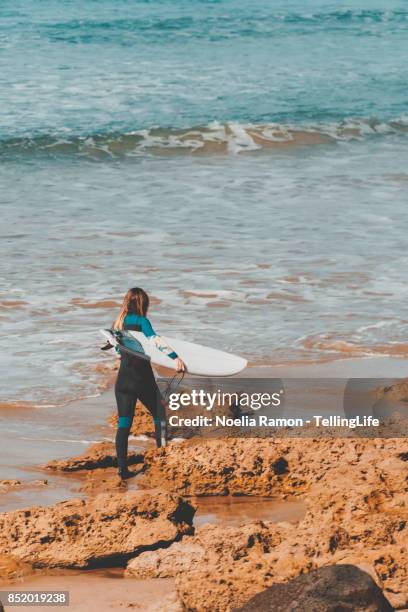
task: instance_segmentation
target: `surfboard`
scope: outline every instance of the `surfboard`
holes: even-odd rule
[[[108,329],[101,329],[100,331],[107,341],[108,344],[101,349],[106,350],[115,347],[120,347],[121,350],[145,360],[150,361],[150,356],[146,354],[140,342],[131,336],[129,331],[114,332]]]
[[[169,337],[163,337],[165,341],[180,357],[186,365],[188,374],[203,376],[230,376],[240,373],[247,365],[247,360],[241,357],[227,352],[190,342]],[[142,332],[130,331],[123,331],[120,338],[110,330],[99,330],[112,346],[120,345],[122,349],[143,359],[147,359],[156,365],[175,370],[175,361],[159,350]]]

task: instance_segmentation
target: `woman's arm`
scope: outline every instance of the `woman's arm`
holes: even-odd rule
[[[142,331],[147,338],[162,352],[172,359],[176,361],[176,366],[178,371],[183,371],[186,369],[183,361],[179,357],[175,351],[170,347],[163,337],[159,336],[154,330],[149,320],[145,317],[143,317],[141,323]]]

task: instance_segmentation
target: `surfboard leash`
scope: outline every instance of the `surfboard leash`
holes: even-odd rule
[[[182,371],[181,374],[178,372],[176,372],[168,383],[167,382],[166,388],[163,395],[164,399],[164,403],[167,404],[171,391],[172,392],[175,392],[181,383],[184,377],[186,371]],[[178,376],[180,376],[173,390],[171,389],[172,387],[173,382],[177,379]]]

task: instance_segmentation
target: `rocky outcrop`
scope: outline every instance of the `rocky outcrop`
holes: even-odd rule
[[[236,612],[300,612],[310,611],[319,612],[370,612],[393,612],[393,609],[383,595],[381,590],[370,576],[355,566],[349,565],[336,565],[322,568],[300,576],[284,584],[277,584],[258,594],[252,598]]]
[[[176,542],[166,549],[150,551],[145,552],[130,561],[127,566],[125,573],[126,577],[135,577],[140,579],[153,578],[166,578],[173,577],[182,572],[187,572],[193,569],[199,563],[204,562],[206,555],[206,549],[205,544],[201,541],[199,536],[195,537],[184,538],[181,542]]]
[[[180,599],[188,610],[226,611],[243,604],[252,595],[274,584],[290,580],[302,573],[333,564],[349,564],[358,566],[371,575],[394,607],[400,609],[408,607],[408,559],[405,551],[408,538],[408,442],[395,439],[237,439],[231,438],[222,440],[191,441],[146,454],[145,479],[157,485],[190,494],[222,493],[285,496],[289,494],[303,495],[307,507],[305,517],[295,526],[284,523],[274,524],[266,521],[234,527],[208,525],[198,529],[195,536],[184,540],[168,549],[144,554],[130,564],[127,572],[137,576],[175,576]]]
[[[0,491],[3,491],[15,488],[22,486],[22,482],[18,480],[14,479],[10,479],[8,480],[0,480]]]
[[[145,453],[141,480],[145,487],[158,487],[167,494],[145,492],[99,496],[87,501],[66,502],[49,509],[32,509],[27,516],[13,512],[17,532],[12,529],[13,521],[0,523],[0,551],[13,554],[36,565],[88,567],[128,561],[127,577],[174,577],[180,602],[187,609],[203,612],[225,612],[244,605],[249,598],[273,585],[288,583],[300,576],[328,566],[352,565],[369,574],[395,609],[408,608],[408,560],[406,552],[408,536],[408,442],[403,438],[311,437],[299,438],[251,438],[195,439]],[[185,502],[181,502],[177,494],[202,495],[303,496],[307,512],[297,524],[258,521],[237,526],[207,525],[198,528],[195,534],[181,538],[186,533],[192,534],[191,519],[175,520],[179,507],[186,508]],[[105,443],[96,445],[79,457],[50,464],[51,469],[89,470],[84,489],[95,496],[101,489],[114,491],[114,446]],[[132,495],[147,496],[143,502],[127,501]],[[143,460],[142,456],[135,453],[135,463]]]
[[[275,446],[272,440],[250,440],[229,438],[229,439],[200,441],[194,440],[180,444],[172,444],[164,449],[149,451],[145,454],[145,467],[143,480],[147,485],[159,486],[190,495],[221,495],[234,494],[257,495],[270,495],[281,487],[288,473],[288,461],[286,457],[289,451],[289,445]]]
[[[70,458],[50,461],[45,467],[47,470],[69,472],[73,472],[83,470],[91,470],[101,468],[117,467],[116,451],[114,444],[106,442],[91,445],[84,453]],[[135,452],[130,450],[128,454],[128,461],[129,465],[139,464],[143,462],[144,458],[143,453]]]
[[[130,558],[150,549],[168,546],[185,535],[193,533],[192,522],[195,508],[179,496],[156,491],[146,492],[135,491],[124,493],[105,494],[94,497],[89,500],[73,500],[57,504],[51,507],[38,507],[0,514],[0,554],[13,556],[36,567],[53,567],[82,568],[124,564]]]
[[[364,552],[364,546],[355,555],[351,550],[343,560],[338,556],[328,553],[319,557],[317,553],[318,546],[318,534],[311,538],[309,532],[284,524],[258,522],[239,527],[224,527],[217,525],[208,525],[200,529],[193,538],[187,538],[179,543],[177,553],[179,562],[171,561],[172,547],[165,551],[143,555],[131,562],[131,573],[136,576],[168,576],[175,575],[177,591],[185,608],[202,612],[228,611],[244,604],[251,596],[273,585],[291,580],[302,574],[328,565],[345,563],[356,565],[371,575],[390,603],[399,609],[406,607],[408,600],[406,569],[398,572],[399,566],[406,566],[404,547],[400,546],[387,550],[381,547]]]
[[[198,528],[194,537],[185,539],[165,551],[157,551],[150,554],[143,554],[129,563],[127,574],[139,577],[176,577],[176,584],[180,599],[186,609],[214,612],[219,611],[225,612],[238,604],[243,603],[252,595],[264,589],[276,580],[276,575],[271,570],[276,559],[270,564],[274,551],[280,548],[290,534],[291,525],[279,525],[258,521],[236,527],[209,524]],[[307,561],[302,556],[296,567],[298,573]]]
[[[231,494],[236,495],[302,495],[323,479],[330,483],[333,470],[342,475],[342,480],[346,485],[344,475],[352,471],[352,476],[361,479],[366,469],[371,473],[375,473],[375,464],[379,462],[384,466],[393,464],[398,473],[403,466],[402,459],[404,453],[408,454],[408,440],[351,438],[311,438],[256,438],[252,439],[236,438],[193,440],[178,444],[173,443],[163,449],[145,452],[144,483],[182,492],[187,495]]]
[[[408,402],[408,379],[402,379],[390,385],[384,385],[379,387],[376,394],[378,398],[383,398],[387,400],[404,402]]]
[[[30,481],[22,481],[14,479],[10,480],[0,480],[0,492],[6,492],[22,488],[31,488],[47,486],[49,482],[45,479],[42,479]]]
[[[239,527],[231,527],[209,524],[197,528],[194,536],[175,543],[166,550],[145,552],[129,562],[126,571],[126,575],[139,578],[166,577],[174,577],[186,572],[190,575],[201,568],[205,571],[216,572],[220,564],[227,562],[228,570],[234,566],[234,560],[244,559],[249,568],[252,560],[255,564],[261,561],[263,555],[273,547],[281,543],[286,533],[285,527],[277,527],[271,531],[270,525],[261,521],[256,521]],[[247,577],[251,582],[256,580],[256,574]],[[241,576],[244,583],[246,576]]]

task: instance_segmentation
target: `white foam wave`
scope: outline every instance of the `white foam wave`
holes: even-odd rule
[[[57,154],[76,153],[96,159],[112,158],[119,155],[132,156],[178,152],[182,153],[225,154],[233,155],[265,149],[269,150],[310,146],[340,141],[359,140],[375,136],[387,136],[393,134],[405,134],[408,130],[408,117],[401,116],[391,120],[385,121],[373,118],[357,117],[330,123],[316,123],[312,122],[299,124],[293,123],[284,124],[274,123],[241,123],[232,121],[223,123],[213,122],[208,125],[190,128],[161,128],[143,129],[120,134],[105,134],[89,136],[74,136],[70,138],[55,136],[43,136],[36,138],[24,138],[0,143],[0,153],[10,151],[34,154],[38,151],[47,151]]]

